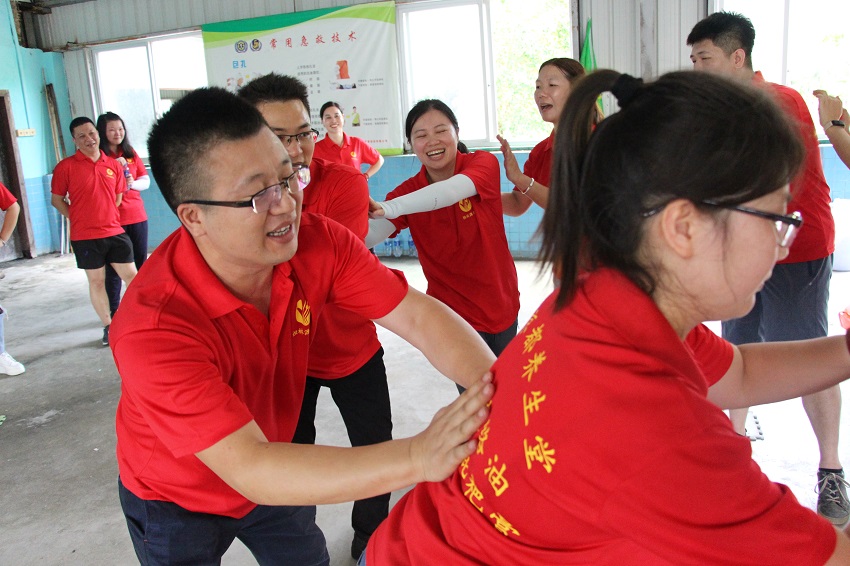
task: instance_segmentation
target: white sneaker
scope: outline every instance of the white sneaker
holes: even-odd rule
[[[14,359],[11,355],[4,351],[5,352],[0,353],[0,374],[6,374],[11,376],[15,376],[25,372],[25,367],[20,363]]]

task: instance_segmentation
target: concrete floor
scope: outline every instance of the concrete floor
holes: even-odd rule
[[[14,377],[0,376],[0,415],[6,415],[0,426],[0,564],[43,564],[130,565],[136,562],[117,499],[114,427],[114,412],[119,394],[119,379],[109,350],[100,345],[101,328],[89,301],[84,273],[75,268],[72,256],[49,256],[0,264],[7,276],[0,283],[0,300],[12,316],[6,323],[7,350],[27,367],[26,373]],[[813,490],[818,453],[814,437],[799,400],[754,408],[766,439],[753,442],[754,458],[772,479],[789,485],[802,504],[813,508],[817,498]],[[379,328],[390,381],[396,437],[407,436],[424,428],[433,414],[457,396],[453,385],[433,370],[418,352],[393,335]],[[333,565],[350,565],[350,504],[319,507],[318,521],[327,538]],[[519,317],[521,326],[552,287],[548,277],[538,279],[534,262],[517,262],[523,304]],[[320,395],[317,422],[320,444],[347,445],[343,424],[328,394]],[[833,275],[831,314],[850,304],[850,272]],[[413,286],[424,291],[425,283],[417,261],[409,259],[389,259],[387,263],[404,271]],[[223,558],[226,565],[255,564],[249,552],[237,541]],[[850,434],[843,435],[840,454],[850,466]],[[843,333],[833,315],[831,333]]]

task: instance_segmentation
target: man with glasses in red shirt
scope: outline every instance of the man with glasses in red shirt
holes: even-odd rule
[[[479,336],[444,305],[408,287],[402,275],[384,267],[349,230],[319,215],[300,212],[305,170],[294,166],[285,148],[254,107],[223,89],[203,87],[180,99],[154,126],[148,140],[151,170],[166,200],[182,226],[158,246],[126,295],[113,323],[111,347],[123,385],[116,416],[119,495],[137,556],[145,564],[218,563],[235,537],[240,539],[261,563],[329,564],[324,536],[315,522],[315,504],[358,500],[418,482],[444,479],[476,448],[469,438],[485,419],[492,388],[484,374],[495,359]],[[471,390],[438,414],[426,430],[411,438],[351,449],[291,444],[304,394],[309,349],[326,306],[332,303],[375,321],[417,346],[441,373]]]
[[[298,425],[292,442],[310,444],[315,443],[316,431],[314,423],[317,399],[321,387],[327,387],[343,418],[352,446],[369,445],[392,440],[392,419],[389,393],[382,349],[374,325],[370,320],[344,309],[329,305],[326,309],[310,349],[307,384]],[[303,194],[303,211],[324,215],[342,224],[363,241],[368,231],[369,190],[366,178],[353,167],[315,158],[314,151],[318,132],[310,126],[310,110],[306,86],[296,78],[270,73],[253,80],[239,90],[238,95],[255,106],[284,145],[295,166],[309,167],[310,181]],[[352,557],[359,558],[371,534],[388,514],[391,494],[385,493],[369,499],[354,502],[352,514],[353,538],[351,548]]]

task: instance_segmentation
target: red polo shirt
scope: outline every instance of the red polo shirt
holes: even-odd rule
[[[0,182],[0,210],[5,211],[14,204],[17,200],[5,186]]]
[[[70,217],[70,237],[72,241],[98,239],[118,235],[124,232],[121,226],[118,209],[115,204],[117,195],[125,192],[126,184],[120,164],[100,150],[100,158],[95,162],[78,150],[75,154],[59,162],[54,170],[51,186],[51,193],[62,196],[68,195],[70,199],[69,213]]]
[[[501,201],[499,163],[494,155],[483,150],[467,154],[458,152],[454,174],[463,174],[471,179],[475,186],[477,194],[456,204],[429,212],[405,215],[391,221],[397,229],[393,236],[408,226],[416,244],[420,262],[428,284],[427,293],[445,303],[469,323],[475,330],[488,333],[498,333],[507,329],[516,320],[519,308],[519,295],[516,270],[506,239]],[[419,173],[406,181],[386,196],[387,201],[411,193],[429,185],[424,166]]]
[[[128,188],[123,197],[119,207],[120,223],[123,226],[139,223],[147,220],[147,216],[142,198],[139,191]],[[119,146],[119,154],[110,154],[111,158],[125,157],[129,168],[130,172],[134,179],[149,175],[142,160],[135,151],[132,157],[124,156]]]
[[[313,156],[326,161],[352,166],[359,172],[361,163],[374,164],[379,160],[379,153],[367,143],[360,138],[343,133],[343,142],[342,147],[336,145],[327,135],[316,143]]]
[[[363,366],[381,348],[374,325],[370,320],[343,308],[333,305],[327,305],[310,348],[308,376],[326,379],[334,379],[348,376]],[[303,211],[325,216],[338,222],[350,230],[362,241],[368,230],[369,191],[366,179],[351,167],[313,158],[310,165],[311,182],[304,190]]]
[[[830,189],[825,180],[815,127],[809,110],[800,94],[795,90],[787,86],[766,82],[760,72],[756,72],[753,78],[754,85],[770,89],[779,105],[793,119],[793,123],[797,124],[806,153],[804,165],[797,177],[791,183],[790,188],[793,198],[788,207],[789,211],[797,210],[801,212],[804,222],[789,251],[788,257],[777,263],[797,263],[824,258],[834,252],[835,225],[830,206],[831,199]]]
[[[556,313],[551,295],[493,365],[495,392],[488,421],[479,430],[479,448],[449,479],[439,483],[420,483],[399,502],[371,538],[367,551],[367,563],[419,565],[526,564],[593,565],[768,564],[822,565],[835,549],[836,531],[828,521],[800,505],[787,487],[770,481],[753,461],[750,440],[735,433],[726,414],[706,398],[708,387],[729,371],[733,347],[700,324],[682,341],[649,297],[618,272],[601,268],[585,279],[571,304]]]
[[[291,261],[275,266],[272,282],[272,297],[268,317],[231,294],[208,267],[189,233],[181,227],[156,248],[126,293],[110,328],[110,344],[121,379],[121,393],[116,418],[118,468],[123,484],[141,499],[171,501],[191,511],[241,518],[256,506],[228,486],[195,456],[254,419],[270,442],[289,442],[299,417],[305,382],[309,345],[326,302],[337,304],[370,318],[384,317],[398,305],[408,290],[403,276],[384,267],[349,231],[322,217],[305,213],[301,220],[298,251]]]
[[[538,183],[546,187],[550,187],[551,167],[554,138],[554,129],[549,137],[540,142],[531,150],[523,168],[523,174],[532,178]],[[514,187],[514,190],[521,191],[528,187]]]

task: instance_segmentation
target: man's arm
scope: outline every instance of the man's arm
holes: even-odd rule
[[[253,421],[206,449],[196,454],[198,458],[229,485],[252,502],[267,505],[302,505],[325,504],[357,500],[405,487],[421,481],[440,481],[448,477],[463,460],[475,451],[478,442],[470,438],[487,417],[487,405],[494,391],[488,374],[452,403],[438,411],[428,428],[414,437],[354,448],[345,448],[268,442],[258,425]]]
[[[69,205],[65,199],[64,195],[51,194],[51,202],[52,206],[56,208],[62,216],[69,217]]]
[[[462,386],[467,387],[479,380],[481,375],[488,371],[496,359],[495,356],[477,332],[457,314],[441,302],[409,287],[408,292],[400,304],[387,315],[373,321],[401,337],[423,353],[432,365],[443,374]]]
[[[819,103],[818,110],[820,123],[827,137],[832,144],[836,153],[845,164],[850,168],[850,122],[850,118],[839,97],[829,96],[825,90],[816,90],[812,93],[818,98]],[[832,120],[839,120],[844,122],[844,127],[832,124]]]
[[[850,355],[844,335],[800,341],[751,344],[735,347],[732,364],[727,372],[709,391],[708,399],[723,409],[740,408],[786,400],[821,391],[850,377]]]
[[[9,240],[14,230],[18,220],[20,212],[20,206],[18,202],[14,202],[5,212],[5,216],[2,227],[0,230],[0,241],[2,241],[2,245],[5,246],[7,241]]]

